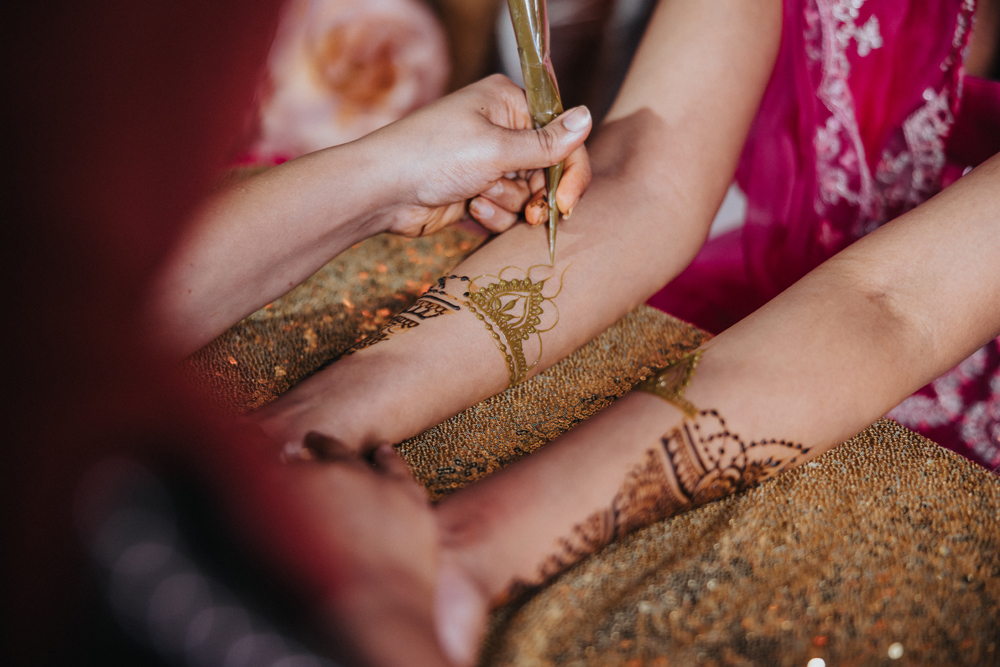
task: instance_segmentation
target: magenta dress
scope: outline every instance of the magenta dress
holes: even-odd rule
[[[1000,151],[1000,85],[964,76],[963,68],[975,7],[974,0],[785,0],[782,41],[776,65],[738,166],[736,181],[747,197],[746,225],[710,240],[689,268],[648,303],[716,333],[757,309],[816,266],[867,233],[929,198],[972,167]],[[904,402],[888,415],[905,425],[995,471],[1000,465],[1000,344],[996,340]]]

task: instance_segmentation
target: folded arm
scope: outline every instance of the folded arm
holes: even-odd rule
[[[454,278],[441,287],[456,310],[441,306],[441,316],[426,318],[430,305],[417,303],[418,313],[405,314],[379,336],[380,342],[357,351],[293,390],[260,413],[265,428],[289,441],[299,441],[309,430],[334,435],[352,447],[407,438],[506,388],[511,383],[512,343],[496,321],[518,314],[524,300],[510,307],[505,296],[495,317],[467,305],[465,293],[527,275],[535,286],[544,281],[538,331],[520,341],[525,359],[515,379],[537,373],[575,350],[642,302],[681,271],[696,254],[735,170],[736,162],[773,65],[781,31],[781,5],[777,2],[670,0],[660,4],[609,119],[590,148],[595,177],[585,199],[560,227],[555,266],[548,267],[547,238],[543,229],[517,226],[486,245],[454,270]]]

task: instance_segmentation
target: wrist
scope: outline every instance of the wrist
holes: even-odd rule
[[[426,171],[412,168],[422,162],[421,156],[411,154],[406,150],[413,138],[400,133],[397,126],[403,121],[397,121],[348,145],[355,153],[355,169],[364,174],[363,185],[370,203],[367,209],[368,218],[365,224],[370,236],[391,232],[396,222],[407,217],[409,210],[420,205],[416,194],[419,178],[426,178]]]
[[[388,232],[395,217],[406,204],[405,187],[400,187],[403,175],[391,150],[379,137],[379,131],[350,143],[329,148],[319,153],[325,161],[326,172],[331,176],[325,180],[331,210],[352,211],[352,225],[356,243],[375,235]]]

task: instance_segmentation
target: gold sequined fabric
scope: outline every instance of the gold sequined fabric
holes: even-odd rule
[[[399,450],[419,481],[437,498],[495,471],[527,454],[591,416],[625,394],[642,379],[697,348],[709,336],[692,326],[647,306],[641,306],[575,353],[538,375],[466,410],[438,426],[401,444]]]
[[[256,409],[278,397],[326,362],[335,358],[356,342],[386,324],[395,314],[411,305],[424,290],[473,251],[484,240],[482,236],[460,228],[451,228],[430,237],[410,239],[389,235],[376,236],[349,249],[287,295],[252,314],[184,362],[184,369],[221,409],[234,414]]]
[[[840,447],[757,488],[648,527],[603,550],[562,575],[520,607],[499,613],[483,663],[493,665],[726,665],[805,666],[815,657],[830,665],[1000,665],[1000,478],[889,420],[882,420]]]
[[[758,488],[650,526],[588,558],[527,599],[496,613],[483,657],[483,665],[740,665],[806,665],[811,658],[822,658],[828,667],[852,665],[1000,665],[1000,479],[891,421],[881,421],[841,447]],[[262,406],[413,302],[426,285],[447,272],[481,241],[468,231],[448,230],[428,239],[375,238],[355,247],[286,297],[250,317],[188,361],[188,369],[228,410],[239,412]],[[523,457],[615,400],[646,376],[695,349],[707,335],[654,309],[641,307],[556,366],[399,445],[414,474],[437,498]]]

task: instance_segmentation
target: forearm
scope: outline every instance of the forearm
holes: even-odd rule
[[[994,159],[941,195],[838,255],[747,319],[707,343],[684,398],[697,409],[690,415],[657,396],[636,392],[520,463],[445,500],[438,508],[446,546],[473,576],[486,598],[496,600],[522,584],[533,585],[630,530],[764,480],[811,459],[862,430],[906,396],[1000,333],[1000,270],[993,259],[1000,253],[998,222],[1000,161]]]
[[[320,151],[283,164],[218,193],[202,207],[163,267],[150,297],[152,327],[166,338],[166,343],[178,357],[192,352],[250,313],[289,291],[343,250],[378,231],[388,209],[394,204],[379,187],[383,180],[378,152],[365,149],[363,141]]]
[[[703,243],[708,227],[729,183],[748,128],[770,72],[780,31],[780,5],[733,0],[717,4],[675,0],[661,5],[621,99],[591,149],[595,177],[587,195],[570,218],[560,224],[555,266],[532,274],[546,282],[545,316],[554,327],[525,343],[529,377],[568,355],[640,303],[685,268]],[[261,415],[269,429],[292,441],[316,429],[341,438],[351,446],[407,438],[504,389],[510,382],[508,363],[485,327],[465,310],[453,316],[436,318],[361,351],[304,383]],[[523,271],[549,263],[545,231],[520,225],[494,240],[454,270],[456,276],[471,278],[513,267]],[[715,52],[719,58],[703,58],[705,52]]]

